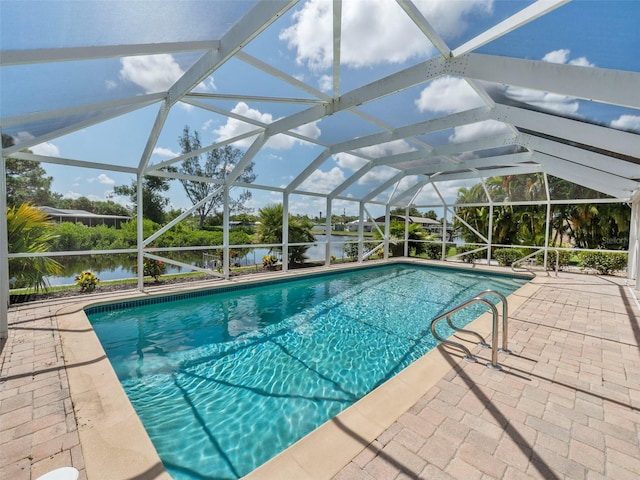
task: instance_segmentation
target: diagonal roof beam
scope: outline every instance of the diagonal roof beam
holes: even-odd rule
[[[180,78],[169,88],[165,104],[158,114],[140,161],[139,171],[145,170],[170,109],[177,102],[192,89],[230,58],[276,20],[297,2],[297,0],[262,0],[247,14],[240,19],[224,36],[220,41],[220,48],[209,50]]]
[[[448,58],[453,55],[450,49],[441,37],[411,0],[396,0],[398,4],[405,12],[422,32],[431,42],[444,58]]]
[[[626,179],[607,172],[601,171],[595,175],[592,169],[583,165],[561,158],[539,152],[534,152],[533,158],[544,166],[544,171],[554,176],[576,183],[612,196],[618,198],[629,198],[640,185],[637,181]]]
[[[30,64],[88,60],[108,58],[187,52],[202,50],[215,50],[219,48],[220,42],[216,40],[205,40],[205,41],[171,42],[144,44],[116,45],[81,47],[72,47],[26,50],[6,50],[0,52],[0,66],[8,66]]]
[[[382,193],[390,187],[398,182],[404,177],[405,177],[404,173],[400,171],[384,182],[361,199],[362,202],[368,202],[372,200],[377,196]]]
[[[153,95],[152,98],[146,97],[140,103],[134,102],[125,102],[121,108],[109,109],[100,114],[46,133],[28,140],[22,141],[18,144],[2,150],[3,154],[9,154],[19,150],[45,142],[106,121],[145,107],[157,102],[160,97]]]
[[[437,174],[430,177],[432,181],[447,181],[480,178],[491,176],[516,175],[541,172],[543,170],[542,165],[533,163],[534,164],[529,164],[498,168],[489,170],[484,170],[461,172],[448,174],[448,173]]]
[[[457,57],[470,52],[532,21],[569,2],[571,0],[539,0],[520,11],[462,45],[453,50],[451,57]]]
[[[459,170],[483,168],[495,166],[515,166],[523,163],[532,161],[532,152],[523,152],[521,153],[499,155],[487,157],[483,157],[471,160],[459,165],[455,165],[443,162],[412,167],[404,170],[406,175],[415,175],[422,174],[431,175],[439,172],[446,173],[448,170],[453,171],[459,171]]]
[[[520,134],[517,140],[518,144],[533,151],[545,153],[553,156],[565,159],[592,169],[592,175],[599,175],[602,173],[612,173],[618,176],[628,178],[636,178],[640,177],[640,166],[636,164],[577,147],[530,135]]]
[[[494,148],[516,144],[517,134],[503,134],[489,137],[485,137],[471,141],[444,145],[437,147],[430,151],[415,151],[382,157],[373,162],[377,165],[392,165],[405,162],[419,160],[425,160],[445,155],[450,155],[459,154],[471,151]],[[451,164],[456,164],[453,160]]]
[[[448,62],[447,73],[491,82],[503,85],[511,85],[560,94],[583,99],[638,109],[640,105],[640,73],[626,71],[570,65],[481,54],[468,54]]]
[[[611,128],[570,119],[554,115],[496,103],[495,109],[491,112],[494,119],[519,127],[553,136],[568,139],[586,145],[594,145],[601,149],[636,157],[640,157],[640,135]]]

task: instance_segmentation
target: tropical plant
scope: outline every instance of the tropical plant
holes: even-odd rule
[[[264,206],[259,211],[259,224],[257,227],[255,236],[257,243],[274,244],[278,244],[278,246],[270,248],[270,251],[283,251],[281,246],[283,239],[283,220],[284,212],[282,204]],[[290,214],[288,217],[288,243],[311,243],[316,240],[312,232],[313,225],[309,219],[305,217],[295,217]],[[288,257],[289,265],[302,264],[305,259],[305,254],[309,247],[308,245],[289,245],[288,250]]]
[[[163,275],[166,271],[166,265],[160,260],[153,259],[144,257],[143,262],[143,276],[152,276],[157,283],[161,275]]]
[[[83,271],[82,273],[75,277],[75,282],[80,288],[81,292],[90,292],[94,291],[99,280],[97,276],[93,272],[89,271]]]
[[[51,232],[51,224],[46,214],[28,202],[17,207],[13,207],[7,210],[8,253],[19,253],[40,254],[50,251],[50,244],[54,237]],[[43,256],[26,258],[13,258],[9,260],[10,286],[14,288],[33,288],[36,292],[49,287],[47,276],[55,276],[61,272],[61,265],[51,258]]]
[[[396,257],[404,255],[405,231],[405,222],[390,222],[389,229],[389,247],[391,255]],[[409,249],[414,251],[414,255],[420,255],[425,253],[427,244],[422,242],[431,238],[428,234],[423,231],[421,225],[412,222],[408,226],[408,232],[407,237],[409,241]],[[374,232],[374,238],[381,240],[382,236],[379,231]]]

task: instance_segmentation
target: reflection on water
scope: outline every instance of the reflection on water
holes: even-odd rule
[[[51,286],[74,284],[76,276],[83,271],[90,270],[96,274],[101,281],[131,278],[136,278],[136,256],[128,254],[108,255],[80,256],[56,258],[64,266],[61,276],[47,277]],[[244,257],[235,259],[235,263],[240,266],[262,265],[262,257],[270,253],[268,248],[249,249]],[[319,243],[312,246],[306,251],[306,258],[310,261],[324,260],[325,254],[325,235],[316,235],[316,239]],[[331,255],[339,259],[347,257],[343,251],[343,243],[349,241],[356,241],[357,237],[332,235]],[[182,262],[202,267],[206,266],[202,252],[182,252],[178,255],[171,254],[173,258]],[[166,270],[166,274],[179,273],[186,269],[168,264]],[[207,252],[211,255],[216,252]]]

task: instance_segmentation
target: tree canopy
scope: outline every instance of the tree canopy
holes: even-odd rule
[[[198,177],[214,180],[224,180],[229,173],[235,168],[242,157],[242,151],[227,145],[209,151],[204,154],[197,154],[184,160],[179,169],[179,173],[192,177]],[[205,202],[196,209],[199,220],[199,227],[203,229],[206,218],[215,213],[224,201],[224,191],[219,182],[202,181],[180,178],[181,182],[190,201],[195,205],[208,198]],[[196,152],[202,148],[200,137],[197,131],[191,132],[187,124],[178,140],[182,153]],[[245,204],[251,197],[251,193],[247,190],[243,190],[236,198],[229,196],[229,206],[231,212],[238,213],[246,212]],[[252,183],[257,176],[253,173],[254,162],[250,162],[243,170],[237,179],[242,183]]]
[[[169,199],[162,194],[170,189],[169,180],[165,178],[156,176],[145,176],[142,183],[143,189],[142,201],[143,203],[143,218],[147,219],[159,224],[164,224],[165,209],[169,204]],[[138,201],[137,192],[137,183],[134,179],[129,185],[114,186],[114,194],[128,197],[135,206]]]
[[[551,214],[552,244],[560,246],[566,239],[580,248],[604,248],[613,249],[626,248],[629,233],[630,211],[628,205],[612,203],[594,204],[584,203],[552,204]],[[543,174],[538,174],[488,178],[485,183],[486,192],[481,183],[468,188],[460,188],[458,192],[456,214],[470,226],[483,235],[489,234],[489,206],[468,206],[463,204],[488,203],[487,191],[493,202],[541,201],[546,198]],[[546,204],[524,205],[495,206],[493,210],[492,244],[543,246],[545,237]],[[548,176],[549,190],[551,199],[605,199],[606,195],[555,177]],[[479,236],[457,219],[455,223],[459,234],[466,242],[478,242]]]

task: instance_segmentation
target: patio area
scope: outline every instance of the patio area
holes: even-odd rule
[[[510,313],[509,347],[514,354],[498,356],[504,370],[497,372],[485,367],[490,352],[476,349],[480,363],[461,362],[457,352],[443,353],[448,371],[411,407],[394,420],[372,443],[351,434],[352,441],[361,451],[336,469],[329,460],[330,450],[319,449],[309,463],[292,453],[288,468],[279,470],[279,478],[333,478],[344,479],[450,478],[463,479],[514,478],[636,479],[640,474],[640,311],[634,291],[624,278],[562,273],[558,277],[538,275],[525,297],[516,298]],[[86,366],[79,362],[66,369],[56,312],[79,303],[77,298],[12,307],[9,311],[9,339],[2,347],[0,403],[0,478],[31,480],[54,468],[71,465],[80,470],[80,478],[156,478],[165,474],[160,466],[129,476],[86,468],[79,431],[92,421],[86,414],[77,419],[69,389],[68,373]],[[90,300],[103,302],[108,297],[96,295]]]

